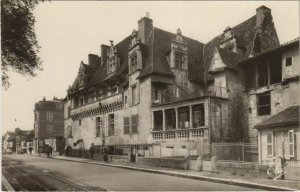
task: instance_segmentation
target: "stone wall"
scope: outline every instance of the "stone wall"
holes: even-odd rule
[[[183,169],[187,170],[188,168],[188,160],[186,159],[167,158],[147,158],[139,157],[138,156],[136,164],[146,165],[155,166],[171,168],[178,169]]]

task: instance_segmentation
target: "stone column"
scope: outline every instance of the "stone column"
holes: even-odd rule
[[[165,109],[162,110],[163,116],[163,131],[167,130],[166,129],[165,125],[166,127],[165,118]]]

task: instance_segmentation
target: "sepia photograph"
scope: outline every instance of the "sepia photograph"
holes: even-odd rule
[[[300,71],[299,48],[299,1],[117,1],[1,0],[1,70],[2,74],[1,109],[2,148],[1,155],[2,174],[1,191],[300,191]]]

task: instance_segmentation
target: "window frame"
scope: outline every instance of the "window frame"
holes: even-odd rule
[[[131,134],[137,134],[138,132],[138,114],[134,114],[136,115],[131,115]]]
[[[130,134],[130,118],[128,117],[123,117],[123,134],[125,135]]]
[[[130,70],[131,74],[136,72],[138,69],[138,62],[137,53],[135,53],[131,55],[129,59],[130,66]]]
[[[95,121],[96,119],[96,122],[95,127],[96,125],[95,130],[95,137],[98,137],[96,138],[101,137],[101,131],[102,121],[101,117],[96,117]]]
[[[263,93],[257,94],[257,115],[260,116],[270,115],[271,113],[271,93],[272,92],[268,91]],[[269,104],[260,104],[261,100],[260,102],[260,98],[267,96],[268,94],[269,96]],[[268,107],[269,105],[269,112],[261,112],[260,109],[261,111],[263,107]]]
[[[53,121],[53,112],[48,111],[47,114],[47,121]]]
[[[108,114],[108,135],[111,136],[115,135],[115,117],[114,113],[110,113],[112,114]]]

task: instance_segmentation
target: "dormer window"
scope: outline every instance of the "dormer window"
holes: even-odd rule
[[[224,31],[223,41],[225,41],[233,36],[232,31],[232,29],[230,27],[226,27],[226,29]]]
[[[113,45],[113,41],[111,41],[111,46],[109,50],[108,49],[107,58],[108,56],[107,63],[107,72],[108,74],[111,73],[115,72],[118,68],[120,64],[120,61],[118,57],[117,56],[117,50],[115,46]]]
[[[131,56],[130,59],[130,69],[131,73],[134,73],[137,69],[137,54],[135,54]]]
[[[187,58],[186,54],[178,51],[175,51],[175,67],[178,69],[183,70],[187,70]]]

